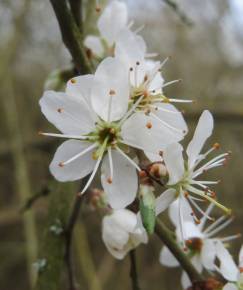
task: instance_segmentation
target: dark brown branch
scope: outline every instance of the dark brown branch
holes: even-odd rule
[[[132,283],[132,289],[135,290],[140,290],[138,279],[137,267],[136,262],[136,254],[135,249],[133,250],[131,250],[129,254],[130,258],[130,275]]]
[[[82,74],[91,73],[92,69],[85,52],[82,41],[82,36],[80,31],[65,0],[50,0],[57,18],[60,28],[62,36],[63,41],[70,53],[73,59],[75,66],[81,75]]]
[[[75,21],[77,25],[80,29],[81,33],[82,31],[82,1],[80,0],[69,0],[71,11],[73,15]]]
[[[155,232],[159,238],[171,252],[175,257],[177,259],[181,266],[185,271],[188,275],[192,283],[205,280],[203,278],[191,263],[189,259],[178,245],[170,231],[162,222],[157,219],[156,225],[155,228]]]
[[[177,3],[172,0],[161,0],[165,3],[178,15],[182,22],[189,26],[192,26],[193,24],[193,22],[188,18],[184,12],[183,13]]]

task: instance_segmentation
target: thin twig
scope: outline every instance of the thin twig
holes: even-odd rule
[[[73,59],[75,66],[80,74],[91,73],[92,69],[89,61],[86,55],[85,50],[83,46],[82,36],[80,31],[69,8],[68,8],[66,0],[50,0],[57,18],[61,32],[63,41],[70,53]]]
[[[162,222],[157,219],[156,225],[155,228],[155,232],[159,238],[171,252],[175,257],[188,275],[192,283],[193,283],[204,280],[202,275],[199,274],[188,258],[176,242],[170,231]]]
[[[51,192],[49,187],[48,186],[44,186],[41,190],[34,195],[28,198],[23,206],[20,210],[21,214],[22,213],[28,210],[32,207],[35,202],[41,198],[46,196]]]
[[[130,275],[132,283],[132,289],[135,290],[140,290],[138,279],[138,277],[136,261],[135,249],[129,252],[130,260]]]
[[[182,22],[189,26],[192,26],[193,24],[192,20],[189,19],[184,12],[183,13],[177,3],[172,0],[161,0],[165,3],[178,15]]]

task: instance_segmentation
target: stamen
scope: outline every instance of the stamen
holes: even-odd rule
[[[173,103],[191,103],[195,101],[192,100],[187,100],[181,99],[169,98],[169,101]]]
[[[217,227],[213,230],[207,233],[207,237],[211,237],[219,232],[229,225],[234,219],[235,218],[231,218],[229,219],[219,226]]]
[[[75,79],[71,79],[70,81],[73,85],[74,83],[75,85],[76,81]]]
[[[115,90],[111,89],[109,92],[109,99],[108,108],[108,112],[107,121],[110,122],[112,107],[112,103],[113,97],[116,93]]]
[[[206,216],[203,216],[201,219],[201,223],[199,227],[200,230],[202,231],[207,220]],[[210,214],[214,207],[214,204],[211,203],[208,207],[206,211],[206,214],[209,215],[210,215]]]
[[[94,168],[94,169],[88,181],[83,189],[79,195],[81,195],[86,191],[93,180],[96,173],[103,157],[104,153],[105,152],[108,140],[108,137],[107,137],[102,144],[102,147],[101,145],[98,155],[99,153],[99,156]]]
[[[205,217],[210,220],[213,221],[215,220],[211,217],[198,206],[196,202],[192,199],[191,198],[190,196],[188,197],[190,201],[193,205],[203,216],[204,217]]]
[[[216,205],[216,206],[220,208],[228,214],[231,214],[231,210],[227,208],[218,202],[213,198],[207,195],[202,191],[195,188],[189,185],[187,185],[187,189],[192,192],[204,198],[210,202]]]
[[[110,177],[107,179],[109,179],[108,183],[112,183],[113,177],[113,163],[111,149],[112,148],[108,147],[108,157],[109,161],[110,173]]]
[[[182,206],[183,208],[182,200],[183,196],[182,191],[182,189],[180,189],[179,202],[179,223],[181,235],[183,246],[184,249],[185,247],[186,249],[185,238],[183,227],[183,222],[184,224],[183,219],[184,221],[183,217],[183,213]]]
[[[237,234],[223,238],[220,239],[222,243],[223,242],[224,244],[224,242],[228,242],[236,239],[241,237],[241,234],[239,233]]]
[[[181,82],[183,80],[179,79],[178,80],[174,80],[166,83],[164,85],[163,83],[162,89],[166,87],[175,83]]]
[[[72,139],[74,139],[87,140],[92,138],[89,136],[73,135],[64,134],[48,133],[42,132],[38,132],[39,135],[47,136],[52,137],[67,138]]]
[[[168,128],[173,130],[177,132],[182,134],[183,132],[183,130],[177,128],[173,126],[172,126],[158,117],[158,116],[153,113],[149,114],[160,122],[165,126]]]
[[[181,114],[181,112],[177,111],[173,111],[166,109],[160,107],[155,105],[150,105],[150,107],[154,108],[156,110],[169,113],[174,114]]]
[[[136,34],[137,34],[142,31],[145,27],[145,25],[141,25],[141,26],[137,28],[134,32]]]
[[[118,152],[126,159],[128,159],[126,160],[130,162],[129,163],[135,167],[138,171],[141,171],[140,167],[129,157],[127,156],[129,155],[127,155],[117,146],[115,147]]]
[[[118,124],[118,127],[121,127],[122,125],[130,116],[137,107],[143,98],[144,96],[142,95],[134,104],[131,108],[124,116]]]
[[[208,233],[220,224],[226,219],[227,219],[227,216],[224,215],[219,218],[209,226],[205,230],[204,232],[205,234]]]
[[[95,143],[96,144],[93,144],[81,152],[75,155],[71,158],[64,162],[59,163],[63,165],[60,167],[64,167],[63,166],[68,164],[80,157],[84,155],[94,149],[99,145]]]
[[[63,113],[64,111],[64,109],[62,108],[58,108],[57,111],[59,113]]]
[[[95,175],[97,171],[103,156],[103,153],[98,159],[96,163],[93,171],[91,175],[90,176],[90,177],[85,186],[79,195],[82,195],[88,188],[93,180]]]
[[[153,128],[152,127],[152,122],[147,122],[146,127],[149,129]]]

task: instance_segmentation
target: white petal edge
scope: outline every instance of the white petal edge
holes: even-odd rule
[[[138,180],[136,169],[131,163],[129,163],[127,159],[120,155],[121,154],[114,149],[111,151],[113,160],[114,168],[113,178],[112,183],[109,183],[110,172],[110,168],[109,164],[108,155],[105,156],[102,163],[101,172],[101,180],[105,193],[106,191],[108,201],[112,208],[117,209],[125,208],[128,205],[133,202],[137,194]]]
[[[204,110],[200,117],[193,137],[187,148],[187,151],[189,168],[193,167],[206,141],[211,135],[213,130],[214,124],[214,122],[212,114],[207,110]]]
[[[59,181],[64,182],[77,180],[82,178],[91,173],[96,163],[96,162],[92,157],[92,151],[63,166],[60,166],[60,163],[64,162],[86,149],[93,144],[91,143],[75,140],[68,140],[63,143],[58,147],[53,159],[50,165],[50,171],[55,178]]]

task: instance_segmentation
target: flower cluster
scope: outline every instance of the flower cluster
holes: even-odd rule
[[[89,59],[96,68],[95,73],[74,77],[67,82],[65,92],[46,91],[40,101],[41,112],[61,133],[41,133],[42,135],[67,139],[58,148],[50,165],[50,171],[57,180],[63,182],[79,180],[88,175],[88,180],[80,194],[84,194],[91,185],[96,175],[100,177],[108,208],[102,224],[102,237],[107,248],[114,257],[121,259],[132,249],[148,241],[148,233],[147,224],[152,225],[157,215],[169,208],[169,212],[176,229],[176,239],[200,273],[203,269],[216,271],[235,284],[228,283],[223,290],[235,289],[242,279],[224,244],[239,235],[222,238],[214,238],[216,234],[232,220],[229,216],[230,210],[217,201],[215,191],[208,187],[219,182],[200,178],[208,170],[224,165],[230,156],[229,152],[210,157],[220,147],[217,142],[209,149],[202,153],[205,142],[211,136],[214,125],[212,114],[206,109],[201,115],[193,137],[184,153],[181,143],[188,131],[188,127],[181,112],[172,103],[191,103],[191,100],[168,98],[162,89],[181,80],[165,82],[161,72],[168,58],[161,62],[153,60],[144,40],[138,33],[140,29],[132,30],[133,23],[128,21],[128,12],[125,2],[113,0],[102,12],[98,20],[98,36],[90,35],[85,38],[84,43]],[[165,246],[160,254],[160,263],[169,266],[177,266],[178,262]],[[213,206],[219,207],[225,214],[216,221],[210,216]],[[140,201],[140,211],[127,209],[136,199]],[[185,272],[182,276],[182,283],[185,288],[190,284]],[[164,186],[165,190],[159,189],[155,190],[155,183]],[[205,229],[206,221],[214,222]],[[205,202],[209,202],[209,208],[204,209]],[[220,266],[214,261],[220,261]]]

